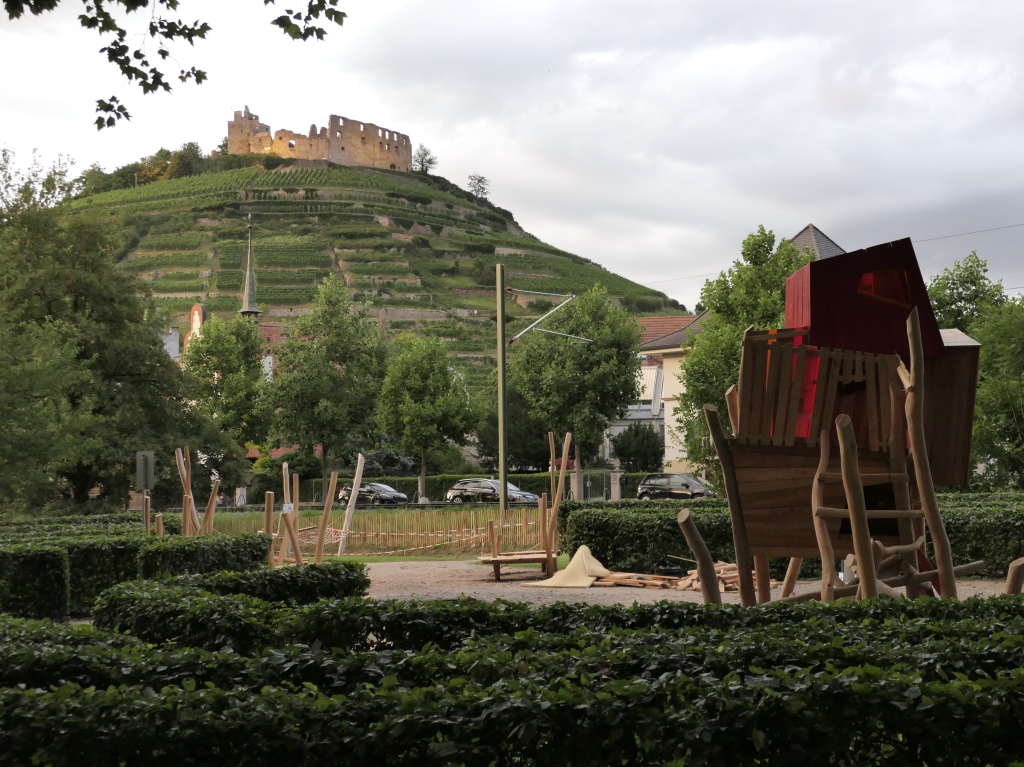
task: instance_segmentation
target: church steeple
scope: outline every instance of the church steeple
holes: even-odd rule
[[[246,262],[246,271],[241,309],[238,312],[245,317],[257,317],[261,312],[258,308],[256,301],[256,284],[254,270],[254,259],[252,245],[252,235],[251,212],[248,216],[248,242]]]

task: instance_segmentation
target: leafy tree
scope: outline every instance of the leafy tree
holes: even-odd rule
[[[43,327],[56,322],[74,343],[74,360],[65,370],[74,379],[60,392],[61,436],[51,453],[49,471],[57,488],[83,503],[96,488],[102,497],[125,502],[134,472],[134,452],[149,448],[167,457],[176,445],[188,444],[207,457],[194,468],[197,479],[216,470],[228,483],[237,473],[238,447],[189,410],[181,371],[164,350],[161,336],[164,326],[144,283],[115,267],[114,255],[120,250],[120,233],[107,221],[85,215],[71,215],[62,205],[74,187],[65,164],[44,171],[37,161],[26,173],[15,170],[11,153],[0,153],[0,302],[10,323]],[[163,480],[172,479],[172,463],[163,460],[157,467]]]
[[[1020,488],[1024,482],[1024,301],[1017,298],[988,309],[970,324],[972,336],[981,343],[978,386],[973,436],[973,449],[976,460],[982,468],[981,482],[990,485],[1009,485]]]
[[[204,169],[206,159],[199,145],[195,142],[188,142],[177,151],[172,154],[162,177],[168,179],[178,178],[200,174]]]
[[[471,193],[478,197],[487,198],[489,189],[489,180],[480,174],[471,174],[468,178],[468,188]]]
[[[814,258],[808,251],[800,252],[790,241],[782,240],[775,248],[775,234],[759,226],[758,231],[749,235],[742,244],[742,260],[736,260],[731,268],[714,279],[706,282],[702,291],[700,304],[732,324],[744,327],[752,325],[757,328],[781,327],[784,321],[786,278]]]
[[[543,471],[548,469],[550,461],[550,449],[545,425],[531,416],[529,402],[511,386],[506,393],[506,449],[509,466],[518,470]],[[485,412],[478,424],[476,434],[483,465],[490,469],[497,467],[498,451],[498,424],[496,380],[490,389]]]
[[[782,240],[776,248],[774,233],[759,226],[758,230],[744,239],[741,250],[742,259],[735,261],[730,269],[705,283],[697,310],[709,309],[711,314],[700,321],[699,332],[692,337],[680,374],[683,391],[674,410],[677,425],[672,431],[673,438],[685,445],[688,460],[716,481],[720,481],[720,467],[708,433],[703,411],[704,403],[718,406],[724,426],[728,428],[724,395],[729,386],[735,383],[738,378],[742,332],[747,327],[764,328],[781,327],[784,323],[786,278],[814,258],[808,251],[800,252],[790,241]]]
[[[572,431],[576,445],[577,467],[581,462],[581,446],[596,453],[610,420],[624,417],[628,406],[639,398],[639,326],[629,314],[609,300],[605,288],[597,285],[549,318],[545,325],[556,332],[591,339],[590,344],[547,333],[530,332],[517,342],[508,372],[510,384],[529,402],[531,416],[557,435]]]
[[[88,375],[77,362],[77,346],[74,334],[61,324],[50,321],[13,323],[0,313],[0,417],[0,499],[22,498],[28,501],[44,500],[50,486],[49,471],[53,457],[69,451],[72,447],[71,423],[74,417],[64,395],[67,391],[84,383]]]
[[[437,158],[424,144],[420,143],[414,153],[412,163],[412,167],[414,171],[427,175],[437,166],[438,162]]]
[[[472,421],[472,411],[464,379],[451,365],[445,342],[439,338],[428,339],[403,334],[395,340],[399,350],[389,365],[380,396],[377,419],[381,431],[394,438],[401,449],[420,456],[419,493],[425,495],[428,451],[448,443],[463,444]]]
[[[383,333],[364,305],[353,305],[349,292],[333,273],[319,285],[310,313],[296,319],[289,330],[289,338],[277,349],[277,375],[268,389],[269,407],[274,412],[270,432],[270,440],[298,444],[309,452],[322,445],[321,471],[326,481],[332,455],[343,455],[347,447],[372,423],[374,408],[385,372],[386,348]]]
[[[266,438],[266,420],[260,408],[260,401],[264,385],[263,359],[265,354],[264,343],[260,336],[258,324],[237,315],[227,321],[215,315],[203,325],[201,334],[191,337],[183,358],[183,367],[189,375],[190,396],[197,408],[217,422],[220,428],[227,431],[241,444],[249,442],[262,444]]]
[[[207,23],[199,20],[189,23],[173,16],[179,5],[179,0],[82,0],[83,11],[78,17],[83,28],[96,30],[104,39],[105,44],[99,52],[116,65],[127,80],[137,82],[144,94],[162,90],[168,92],[173,88],[157,64],[152,63],[152,48],[148,52],[144,42],[133,51],[128,39],[153,38],[156,42],[156,55],[163,61],[171,56],[168,46],[176,41],[184,41],[193,46],[197,39],[204,39],[213,28]],[[316,24],[321,17],[340,26],[347,15],[336,8],[338,0],[309,0],[304,8],[300,2],[298,10],[289,10],[271,21],[291,38],[305,40],[311,38],[322,39],[327,31]],[[4,7],[9,20],[19,19],[27,13],[37,16],[60,7],[61,0],[5,0]],[[95,123],[98,129],[114,126],[120,119],[130,119],[130,114],[116,96],[97,100],[98,116]],[[129,13],[149,8],[146,33],[130,32],[114,14],[115,9]],[[177,77],[182,83],[191,80],[199,84],[207,79],[207,73],[193,66],[181,69]],[[264,0],[264,5],[274,4],[274,0]],[[164,16],[164,12],[171,12],[171,17]]]
[[[972,251],[963,261],[954,261],[953,266],[945,269],[929,283],[928,292],[939,326],[943,328],[957,328],[966,333],[974,321],[990,310],[1002,306],[1007,299],[1001,282],[993,282],[989,279],[987,261],[979,258],[976,251]]]
[[[611,438],[612,445],[623,469],[629,472],[649,472],[660,471],[663,466],[665,443],[658,431],[649,424],[633,422],[624,431]]]
[[[699,470],[703,470],[714,484],[721,488],[721,471],[716,452],[711,442],[703,410],[703,404],[712,404],[718,408],[724,427],[728,429],[728,423],[725,393],[729,386],[735,383],[738,377],[743,329],[737,325],[732,325],[719,315],[710,315],[700,319],[699,331],[691,338],[679,375],[683,388],[673,412],[677,424],[670,432],[670,437],[685,448],[687,460]]]

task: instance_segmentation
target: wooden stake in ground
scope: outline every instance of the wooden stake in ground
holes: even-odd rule
[[[714,561],[693,520],[689,509],[683,509],[677,517],[677,521],[689,547],[696,557],[697,561],[703,599],[706,604],[723,605]]]
[[[845,490],[860,583],[859,596],[863,599],[876,598],[878,591],[877,578],[867,517],[866,503],[858,465],[858,450],[851,418],[846,414],[842,414],[837,417],[836,422],[840,445],[842,477]]]
[[[1019,595],[1024,585],[1024,558],[1020,558],[1013,561],[1008,568],[1008,573],[1006,583],[1004,589],[1004,594],[1009,595]]]
[[[351,488],[342,532],[338,550],[338,556],[345,554],[347,550],[347,540],[351,526],[352,519],[357,502],[359,489],[361,484],[364,466],[364,457],[361,453],[358,454],[356,470]]]
[[[209,534],[214,531],[213,526],[216,508],[216,502],[220,481],[215,479],[211,489],[211,492],[201,524],[198,531],[198,535]]]
[[[320,564],[323,560],[325,541],[336,488],[338,474],[335,470],[331,475],[330,479],[328,492],[325,498],[323,513],[319,525],[314,560],[316,564]]]
[[[274,535],[273,528],[274,493],[268,490],[265,494],[264,523],[264,533],[271,538],[271,548],[268,557],[268,566],[273,569],[275,566],[275,558],[273,548]]]
[[[175,458],[183,491],[182,510],[182,534],[186,536],[191,535],[191,515],[188,506],[192,496],[191,487],[190,466],[186,463],[185,456],[181,448],[175,449]],[[186,446],[185,451],[189,450]]]
[[[286,533],[293,551],[293,560],[296,565],[303,565],[304,561],[301,553],[296,520],[297,514],[296,510],[282,515],[285,523]]]
[[[549,471],[550,479],[550,497],[553,501],[556,493],[555,464],[556,460],[554,435],[553,432],[549,431],[548,436],[550,455]]]
[[[907,394],[906,411],[911,449],[917,485],[925,518],[929,529],[936,560],[942,597],[958,599],[950,545],[938,507],[926,445],[924,421],[924,368],[925,362],[918,310],[915,306],[908,318],[907,323],[911,360],[910,381],[906,388]]]
[[[151,514],[151,500],[148,494],[148,491],[145,491],[143,499],[143,517],[145,533],[146,538],[150,536],[151,532],[150,518]]]
[[[164,532],[163,519],[163,515],[159,513],[155,515],[155,531],[157,537],[163,536]]]

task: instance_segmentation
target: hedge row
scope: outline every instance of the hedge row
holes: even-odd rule
[[[735,561],[731,523],[726,500],[717,498],[688,501],[608,504],[565,504],[564,549],[572,554],[580,545],[587,545],[598,559],[609,568],[630,571],[647,572],[671,555],[693,558],[676,521],[678,510],[691,507],[698,528],[714,558],[726,561]],[[984,559],[986,567],[982,574],[989,577],[1005,577],[1009,563],[1024,555],[1024,493],[952,494],[939,496],[939,504],[956,565]],[[804,560],[801,577],[820,577],[820,560]],[[772,574],[778,578],[784,575],[788,560],[772,558]]]
[[[336,638],[321,628],[320,643],[288,644],[253,656],[172,646],[152,648],[118,634],[0,619],[0,729],[6,736],[0,764],[173,765],[373,763],[382,765],[815,764],[1009,765],[1024,756],[1024,669],[1024,599],[999,598],[961,602],[888,600],[830,605],[777,605],[746,609],[670,603],[632,608],[560,605],[534,609],[524,605],[470,602],[427,604],[336,602],[276,611],[296,615],[329,607],[341,617],[363,608],[365,637],[387,649],[369,652],[349,643],[343,653],[324,649]],[[435,646],[427,643],[437,627],[460,626]],[[410,647],[388,646],[397,637]]]
[[[778,624],[796,624],[815,619],[840,624],[866,620],[912,619],[957,620],[982,616],[990,618],[1020,615],[1021,600],[991,600],[956,602],[927,599],[910,603],[855,603],[838,606],[773,604],[758,610],[733,606],[711,611],[695,603],[673,602],[628,607],[562,603],[535,608],[523,603],[468,601],[432,602],[376,600],[326,600],[292,609],[243,595],[216,595],[160,582],[134,582],[119,585],[102,594],[93,613],[96,626],[133,635],[153,643],[175,642],[187,646],[212,649],[228,646],[247,654],[263,648],[316,643],[355,650],[388,648],[417,650],[428,644],[451,649],[470,637],[511,634],[528,629],[550,633],[567,633],[579,629],[595,631],[701,628],[720,630],[761,627]]]
[[[140,535],[42,536],[28,543],[0,542],[0,612],[31,618],[47,618],[64,622],[70,616],[88,615],[97,596],[111,586],[141,577],[148,578],[180,574],[252,569],[264,566],[270,545],[270,539],[262,534],[248,533],[226,536],[144,538]]]
[[[365,597],[371,584],[364,564],[352,562],[326,562],[321,564],[310,564],[306,566],[238,572],[223,572],[201,575],[185,575],[173,580],[171,584],[195,588],[219,595],[239,594],[257,598],[270,602],[298,604],[309,604],[325,598]]]

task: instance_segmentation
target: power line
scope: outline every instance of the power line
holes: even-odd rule
[[[1019,227],[1024,226],[1024,222],[1019,224],[1009,225],[990,228],[979,230],[924,239],[912,240],[915,243],[919,243],[964,236],[972,234],[981,233]]]
[[[1020,227],[1024,226],[1024,222],[1018,224],[1002,226],[936,237],[914,240],[911,241],[914,243],[921,243],[952,238],[974,234]],[[649,283],[642,283],[646,286],[703,277],[715,276],[721,272],[715,272],[704,274],[687,276],[656,281]],[[1019,288],[1006,288],[1007,291]]]

